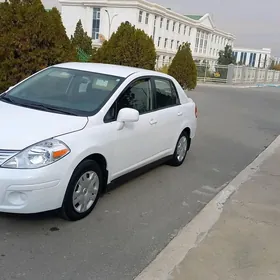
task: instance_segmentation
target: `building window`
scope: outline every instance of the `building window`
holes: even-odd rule
[[[179,49],[180,43],[180,41],[177,41],[177,49]]]
[[[192,28],[190,26],[189,31],[189,35],[190,37],[191,33]]]
[[[254,53],[253,59],[252,66],[255,67],[256,57],[256,53]]]
[[[207,47],[207,43],[209,42],[207,42],[208,38],[208,36],[205,32],[204,34],[204,42],[203,49],[203,53],[206,54]]]
[[[169,39],[165,38],[164,47],[165,49],[167,46],[168,40]]]
[[[181,24],[179,24],[178,32],[180,35],[181,31]]]
[[[174,32],[175,31],[175,27],[176,23],[174,22],[173,21],[173,26],[172,31]]]
[[[100,8],[93,8],[93,14],[92,31],[92,37],[94,40],[98,40],[99,39],[100,23]]]
[[[145,22],[145,24],[148,24],[149,20],[149,13],[146,13]]]
[[[245,65],[246,64],[247,56],[247,52],[245,52],[244,57],[243,64]]]
[[[173,48],[174,40],[171,40],[171,45],[170,46],[172,50]]]
[[[167,20],[166,26],[166,30],[169,30],[169,22],[171,21]]]
[[[199,42],[200,35],[200,31],[197,31],[196,36],[195,51],[197,54],[198,50]]]
[[[262,54],[259,55],[258,68],[260,68],[261,62],[261,58]]]
[[[163,18],[161,16],[160,23],[160,28],[162,28],[163,24]]]
[[[139,13],[138,22],[141,23],[142,21],[143,11],[139,11]]]
[[[202,32],[201,33],[200,38],[199,49],[199,53],[202,53],[203,48],[204,34],[206,33]]]
[[[186,31],[187,27],[185,24],[184,29],[184,35],[186,35]]]
[[[157,17],[155,14],[154,21],[153,34],[153,41],[155,37],[156,25]]]
[[[161,39],[161,37],[158,37],[158,47],[160,47]]]
[[[163,56],[163,65],[165,65],[165,56]]]

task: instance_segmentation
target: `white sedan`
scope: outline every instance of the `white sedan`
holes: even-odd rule
[[[36,213],[59,208],[65,219],[78,220],[88,215],[94,208],[102,191],[117,178],[158,160],[165,159],[172,166],[182,165],[190,146],[191,140],[195,135],[197,122],[197,109],[195,103],[187,95],[175,79],[170,76],[154,71],[114,65],[83,63],[64,63],[44,69],[12,87],[0,96],[0,212],[19,213]]]

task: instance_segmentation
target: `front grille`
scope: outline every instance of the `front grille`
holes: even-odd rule
[[[18,153],[17,151],[5,150],[0,150],[0,165],[2,164],[10,158],[14,156],[14,155]]]

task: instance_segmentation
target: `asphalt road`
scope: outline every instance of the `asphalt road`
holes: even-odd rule
[[[86,280],[119,280],[132,279],[145,268],[176,234],[180,228],[187,224],[220,189],[256,157],[280,132],[280,88],[244,89],[236,89],[221,87],[203,87],[198,88],[189,94],[198,103],[199,117],[197,136],[185,163],[179,168],[161,166],[133,179],[104,195],[91,215],[82,221],[72,223],[61,220],[50,213],[30,216],[23,216],[0,214],[0,279],[41,280],[79,279]]]

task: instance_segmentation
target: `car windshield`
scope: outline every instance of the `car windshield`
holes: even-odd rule
[[[88,72],[79,70],[70,69],[55,67],[51,67],[33,76],[17,86],[13,88],[6,93],[0,96],[3,101],[15,104],[16,105],[24,106],[46,111],[52,111],[58,113],[62,113],[83,116],[88,116],[93,115],[98,112],[124,80],[123,78],[99,73]]]

